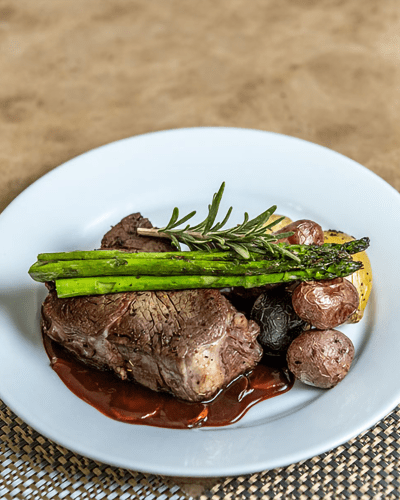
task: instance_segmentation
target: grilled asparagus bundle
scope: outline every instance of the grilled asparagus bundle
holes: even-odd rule
[[[250,255],[250,259],[242,259],[237,253],[216,251],[206,252],[201,251],[156,253],[132,253],[115,250],[78,251],[74,252],[39,254],[37,262],[30,267],[29,274],[34,280],[42,282],[55,281],[58,297],[67,297],[128,291],[161,290],[196,288],[221,288],[239,286],[248,288],[268,284],[295,281],[330,279],[347,276],[360,269],[362,264],[353,260],[350,255],[365,250],[369,245],[368,237],[342,244],[306,245],[283,245],[289,251],[278,255],[254,253]]]

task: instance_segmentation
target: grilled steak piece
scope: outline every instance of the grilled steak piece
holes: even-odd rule
[[[42,307],[42,332],[69,350],[81,361],[98,368],[113,370],[121,379],[132,379],[156,391],[167,391],[184,400],[197,401],[209,399],[220,389],[240,374],[254,367],[261,358],[262,350],[256,339],[260,327],[252,320],[248,321],[243,314],[239,313],[219,291],[206,289],[159,292],[132,292],[61,299],[57,298],[54,288],[50,285],[50,291]],[[152,227],[150,221],[135,213],[124,218],[103,237],[101,248],[113,248],[139,252],[166,251],[174,250],[169,241],[137,235],[137,227]]]
[[[176,250],[167,239],[159,238],[144,237],[137,234],[137,228],[151,228],[153,227],[149,219],[142,217],[140,213],[134,213],[124,218],[117,224],[110,229],[103,237],[101,244],[101,249],[115,249],[128,250],[131,252],[159,252],[172,251]]]
[[[261,358],[262,350],[256,339],[260,327],[253,321],[248,321],[243,314],[239,313],[218,290],[205,289],[162,292],[136,292],[58,299],[54,290],[49,293],[42,306],[42,328],[44,333],[70,350],[81,360],[98,368],[112,370],[123,379],[132,379],[156,391],[167,391],[184,400],[199,401],[211,398],[224,386],[243,372],[254,367]]]

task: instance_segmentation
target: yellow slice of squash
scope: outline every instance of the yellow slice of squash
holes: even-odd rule
[[[350,323],[358,323],[362,318],[371,292],[373,280],[371,264],[366,252],[365,251],[352,255],[353,260],[362,262],[363,266],[362,268],[346,278],[355,286],[359,294],[360,301],[358,309],[352,314],[347,322]],[[334,230],[324,231],[324,243],[343,243],[354,240],[355,238],[343,232]]]
[[[291,223],[292,221],[291,219],[285,216],[283,220],[271,228],[266,230],[266,233],[271,233],[279,230]],[[282,215],[276,214],[272,214],[268,220],[264,225],[268,225],[280,218],[284,216]]]

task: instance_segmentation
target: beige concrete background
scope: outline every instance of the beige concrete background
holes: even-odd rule
[[[360,162],[400,189],[400,2],[396,0],[218,0],[84,0],[0,0],[0,211],[28,185],[59,164],[87,150],[118,139],[155,130],[197,126],[238,126],[280,132],[309,140],[336,150]]]

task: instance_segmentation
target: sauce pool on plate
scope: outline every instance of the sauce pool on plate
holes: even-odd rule
[[[250,372],[235,379],[213,399],[207,402],[192,403],[180,400],[166,393],[153,391],[132,381],[122,381],[109,371],[102,371],[83,364],[77,360],[62,347],[44,335],[43,339],[45,348],[53,369],[68,388],[77,396],[110,418],[127,423],[178,429],[199,427],[224,426],[236,422],[255,404],[288,391],[293,385],[294,381],[287,371],[261,364]]]

